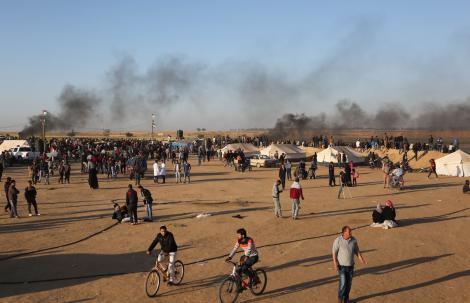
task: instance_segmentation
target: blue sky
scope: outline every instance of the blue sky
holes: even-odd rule
[[[200,102],[189,106],[198,110],[186,112],[184,102],[167,108],[152,106],[149,110],[161,112],[161,128],[195,128],[200,126],[202,117],[206,128],[234,128],[273,125],[277,116],[287,111],[315,114],[320,110],[330,111],[338,99],[349,98],[368,108],[378,107],[382,103],[400,102],[410,106],[424,101],[445,102],[470,97],[470,88],[468,84],[470,51],[470,1],[327,1],[266,1],[0,1],[0,102],[2,109],[0,116],[0,130],[20,128],[26,123],[27,117],[45,109],[58,111],[57,99],[64,85],[71,84],[80,88],[104,91],[107,72],[124,56],[132,56],[142,74],[163,56],[180,56],[209,67],[211,74],[223,78],[231,76],[222,74],[228,70],[220,67],[229,63],[233,66],[241,62],[255,62],[293,81],[325,67],[320,76],[329,80],[317,89],[322,93],[303,91],[295,103],[287,100],[261,119],[251,116],[220,119],[227,104],[241,104],[241,112],[248,109],[237,94],[225,94],[229,89],[217,86],[218,81],[204,89]],[[117,127],[114,121],[91,122],[90,127]],[[139,125],[140,121],[134,121],[130,118],[118,125]]]

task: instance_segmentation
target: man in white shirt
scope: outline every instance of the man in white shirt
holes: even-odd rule
[[[158,180],[159,175],[160,173],[160,169],[158,163],[158,162],[156,159],[153,165],[153,169],[154,183],[159,183]]]

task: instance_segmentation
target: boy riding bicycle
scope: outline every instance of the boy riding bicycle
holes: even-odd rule
[[[237,229],[237,234],[238,238],[233,249],[229,255],[226,259],[226,261],[230,261],[240,247],[244,250],[244,254],[240,258],[240,265],[238,269],[238,273],[241,277],[242,272],[250,278],[250,283],[252,283],[253,277],[252,271],[250,270],[252,266],[258,262],[259,256],[253,239],[247,236],[247,231],[243,228]]]
[[[169,257],[169,266],[168,264],[169,280],[168,285],[172,285],[175,278],[175,263],[176,259],[177,245],[174,238],[172,233],[168,231],[166,226],[161,226],[160,231],[151,244],[148,249],[146,253],[150,255],[152,251],[158,243],[160,243],[161,249],[157,259],[159,263],[164,261],[167,256]]]

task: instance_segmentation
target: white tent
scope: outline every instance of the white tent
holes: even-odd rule
[[[11,149],[19,146],[20,147],[28,147],[30,146],[27,140],[4,140],[0,145],[0,153],[4,151],[7,151]]]
[[[221,150],[224,154],[230,150],[231,151],[237,151],[240,149],[244,152],[245,156],[249,157],[255,155],[260,154],[259,149],[254,146],[253,144],[245,143],[233,143],[227,145],[223,148]]]
[[[466,177],[470,176],[470,155],[466,153],[461,150],[458,150],[450,154],[440,158],[436,160],[436,172],[440,175],[456,176],[461,177]]]
[[[356,164],[357,163],[365,163],[365,157],[351,148],[346,146],[332,146],[334,147],[329,147],[322,151],[317,154],[317,159],[318,163],[328,163],[332,162],[334,163],[338,163],[337,155],[340,153],[342,158],[342,154],[346,155],[347,162],[352,161]]]
[[[271,145],[261,150],[261,154],[266,156],[273,157],[277,150],[279,157],[283,152],[286,156],[286,159],[293,160],[298,160],[305,159],[306,157],[306,152],[301,149],[295,145],[291,144],[271,144]]]

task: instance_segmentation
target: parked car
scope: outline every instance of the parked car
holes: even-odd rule
[[[33,152],[31,148],[31,147],[24,146],[22,147],[16,147],[11,149],[12,155],[18,160],[31,160],[36,158],[40,156],[40,153],[38,152]]]
[[[272,167],[276,166],[277,162],[277,160],[269,157],[265,155],[255,155],[251,157],[250,162],[250,166],[263,167]]]

